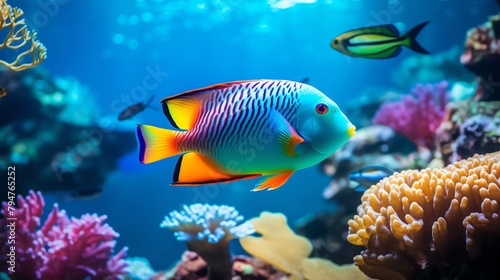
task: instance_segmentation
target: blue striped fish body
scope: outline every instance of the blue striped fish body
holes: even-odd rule
[[[275,189],[284,184],[294,171],[314,165],[330,155],[354,134],[354,128],[335,103],[314,87],[296,82],[277,80],[257,80],[221,84],[197,90],[190,91],[162,100],[164,113],[174,127],[186,131],[172,131],[141,125],[138,129],[140,159],[142,163],[147,163],[180,153],[184,155],[179,159],[174,175],[173,185],[196,185],[229,181],[266,175],[274,175],[258,185],[257,190],[268,188]]]
[[[210,158],[227,171],[233,174],[273,174],[281,170],[302,169],[301,160],[278,149],[280,142],[279,136],[292,135],[287,123],[293,128],[300,102],[298,93],[306,90],[306,85],[285,81],[256,81],[239,84],[233,87],[226,87],[209,91],[198,96],[205,103],[198,120],[194,124],[193,128],[186,132],[179,146],[179,152],[197,152]]]

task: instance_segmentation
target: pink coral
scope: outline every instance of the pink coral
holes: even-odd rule
[[[7,271],[9,276],[12,280],[19,279],[27,280],[32,279],[84,279],[88,277],[95,279],[119,279],[119,276],[125,274],[126,263],[123,259],[126,252],[126,247],[112,257],[115,243],[114,239],[119,236],[111,227],[103,223],[107,217],[87,214],[78,219],[74,218],[69,219],[64,210],[59,210],[56,204],[41,228],[37,229],[41,224],[40,219],[45,203],[40,192],[31,192],[26,198],[18,197],[18,207],[14,210],[8,207],[8,202],[3,202],[2,213],[4,217],[0,222],[3,230],[8,230],[0,236],[0,259],[1,271]],[[8,255],[13,244],[15,248],[15,266],[14,271],[8,271]],[[15,216],[15,243],[9,243],[10,227],[5,227],[13,221],[8,219]]]
[[[435,147],[434,134],[444,118],[448,99],[447,89],[448,83],[444,81],[435,85],[418,85],[411,91],[415,96],[408,95],[404,96],[401,101],[392,102],[388,102],[382,105],[375,115],[373,122],[390,127],[400,134],[406,137],[412,141],[417,145],[433,149]]]

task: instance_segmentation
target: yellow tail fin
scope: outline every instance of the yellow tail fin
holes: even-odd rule
[[[139,145],[139,160],[142,164],[154,162],[159,160],[173,156],[178,154],[179,152],[176,145],[174,140],[180,132],[175,131],[156,127],[147,125],[138,125],[137,130],[137,138]]]

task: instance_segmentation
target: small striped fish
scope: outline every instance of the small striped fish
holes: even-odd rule
[[[399,31],[395,26],[391,24],[355,29],[344,33],[333,39],[330,44],[331,48],[346,55],[354,57],[359,57],[375,59],[381,59],[390,58],[400,55],[403,45],[418,53],[426,54],[430,53],[416,41],[416,37],[420,32],[429,22],[425,22],[416,26],[405,34],[401,36]]]
[[[330,155],[352,137],[355,133],[355,128],[332,100],[312,86],[296,82],[281,80],[251,80],[224,83],[185,92],[162,100],[163,110],[167,118],[177,131],[145,125],[138,125],[139,159],[141,163],[150,163],[182,153],[178,161],[174,172],[172,185],[187,185],[191,186],[232,181],[270,175],[254,187],[254,191],[266,189],[273,190],[283,185],[290,177],[294,171],[315,165]]]

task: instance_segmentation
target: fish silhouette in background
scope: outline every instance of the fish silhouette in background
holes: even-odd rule
[[[157,109],[149,105],[152,101],[156,95],[152,95],[149,100],[145,103],[140,102],[135,104],[131,105],[121,112],[118,117],[118,120],[122,121],[125,120],[130,119],[135,116],[139,113],[143,111],[147,108],[152,108],[150,109],[158,110]]]
[[[7,90],[4,88],[0,88],[0,98],[1,98],[7,95]]]

